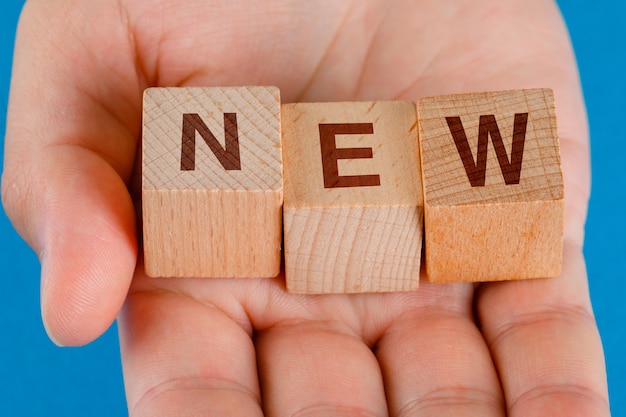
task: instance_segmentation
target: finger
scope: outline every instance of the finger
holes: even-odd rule
[[[419,291],[424,300],[438,300],[415,303],[422,307],[412,309],[394,319],[377,345],[376,351],[383,373],[391,416],[468,416],[484,417],[504,415],[504,406],[497,374],[486,345],[473,320],[471,302],[473,291],[471,285],[461,284],[448,285],[446,289],[424,283]]]
[[[601,343],[591,309],[587,286],[584,260],[579,246],[565,243],[564,268],[561,277],[550,279],[489,284],[482,287],[477,300],[477,310],[486,341],[492,353],[506,399],[507,415],[512,417],[521,416],[528,417],[554,415],[568,415],[601,417],[610,415],[607,395],[606,377]]]
[[[47,177],[39,182],[32,193],[41,193],[42,211],[35,220],[38,224],[38,237],[42,243],[39,255],[42,265],[41,305],[44,322],[50,335],[56,343],[64,345],[83,344],[99,336],[115,318],[121,307],[136,263],[136,242],[133,206],[123,181],[102,159],[81,148],[51,147],[44,156],[34,161]]]
[[[251,337],[252,327],[240,325],[247,322],[247,318],[230,316],[213,305],[205,304],[177,292],[145,290],[130,293],[119,322],[122,361],[129,413],[130,417],[161,416],[175,415],[180,417],[201,415],[254,417],[264,415],[261,408],[254,347]]]
[[[109,3],[87,2],[32,1],[26,4],[18,30],[6,134],[5,170],[2,179],[3,204],[15,227],[37,252],[42,264],[42,310],[44,322],[52,339],[63,345],[82,344],[94,339],[112,323],[122,304],[136,263],[136,243],[133,206],[125,184],[131,174],[139,123],[141,89],[132,63],[133,59],[122,30],[114,25],[89,22],[88,13],[95,12],[103,22],[117,22],[119,17]]]
[[[384,416],[388,414],[380,369],[373,353],[354,332],[338,321],[319,321],[303,319],[275,325],[257,333],[256,341],[259,372],[263,395],[263,403],[267,416],[297,416],[301,417],[322,415],[343,416]]]

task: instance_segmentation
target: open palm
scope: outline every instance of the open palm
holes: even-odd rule
[[[119,313],[123,365],[130,415],[301,416],[609,416],[602,351],[588,296],[582,244],[589,184],[587,130],[575,63],[557,7],[547,0],[517,1],[296,1],[122,0],[118,1],[30,0],[19,27],[7,128],[3,202],[17,229],[37,252],[42,262],[42,310],[49,335],[59,344],[83,344],[103,333]],[[567,199],[563,275],[555,279],[481,284],[432,285],[423,281],[416,293],[305,296],[286,293],[283,279],[151,279],[144,276],[136,230],[137,187],[142,91],[149,86],[278,85],[283,101],[313,101],[409,99],[441,94],[548,86],[555,91]]]

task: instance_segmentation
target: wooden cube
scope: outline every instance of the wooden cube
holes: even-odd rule
[[[181,277],[274,277],[280,272],[282,227],[282,158],[280,124],[280,95],[276,87],[234,87],[230,88],[154,88],[146,90],[144,97],[142,160],[143,177],[142,190],[145,270],[149,276]]]
[[[418,287],[422,239],[423,202],[420,175],[415,104],[410,102],[379,102],[350,103],[303,103],[282,105],[282,115],[285,189],[284,212],[284,250],[287,290],[297,293],[346,293],[414,290]]]
[[[455,95],[426,98],[419,101],[418,114],[425,206],[425,260],[428,279],[432,282],[462,282],[493,281],[557,276],[561,271],[564,212],[564,193],[553,94],[549,89],[522,90]]]

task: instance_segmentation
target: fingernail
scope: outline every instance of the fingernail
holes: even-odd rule
[[[53,332],[51,331],[46,319],[48,315],[46,312],[46,287],[48,279],[47,256],[47,251],[43,250],[38,254],[41,266],[40,289],[40,304],[41,316],[44,328],[50,340],[58,347],[67,347],[55,339]]]

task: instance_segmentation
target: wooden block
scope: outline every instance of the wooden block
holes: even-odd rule
[[[185,277],[273,277],[279,274],[281,260],[280,251],[282,232],[282,159],[280,125],[280,96],[276,87],[237,87],[233,88],[155,88],[146,90],[144,97],[143,143],[143,179],[142,190],[145,267],[148,276]]]
[[[507,280],[557,276],[561,270],[564,211],[564,194],[553,95],[549,89],[524,90],[456,95],[426,98],[419,101],[418,113],[425,205],[425,260],[428,279],[432,282],[467,282]]]
[[[417,139],[416,104],[409,102],[379,102],[352,103],[303,103],[282,105],[282,113],[285,191],[284,210],[284,252],[287,290],[297,293],[345,293],[413,290],[418,287],[421,251],[423,208]]]

